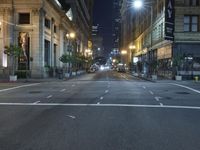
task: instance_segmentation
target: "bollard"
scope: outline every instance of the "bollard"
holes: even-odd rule
[[[199,78],[198,76],[193,77],[195,78],[195,82],[198,82]]]

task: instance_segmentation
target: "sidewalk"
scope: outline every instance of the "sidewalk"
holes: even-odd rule
[[[152,78],[149,78],[135,75],[131,73],[130,73],[131,75],[137,78],[139,78],[143,80],[149,81],[155,83],[170,83],[177,84],[190,87],[196,89],[196,90],[200,90],[200,81],[190,80],[182,80],[180,81],[169,79],[158,77],[158,79],[156,80],[152,80]]]
[[[76,78],[82,75],[84,75],[84,73],[82,74],[78,74],[75,76],[73,76],[66,78],[59,79],[58,77],[56,78],[57,77],[51,78],[41,78],[33,79],[35,78],[23,79],[17,79],[17,81],[15,82],[10,82],[9,79],[0,79],[0,90],[14,87],[26,85],[31,84],[38,83],[53,82],[59,82],[68,81],[68,80]]]

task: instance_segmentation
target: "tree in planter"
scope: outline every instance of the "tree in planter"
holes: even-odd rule
[[[10,68],[10,75],[14,76],[15,75],[16,63],[17,59],[22,56],[23,56],[23,49],[20,47],[16,45],[12,45],[8,46],[5,46],[5,50],[4,53],[10,57],[10,66],[9,64]]]
[[[63,54],[59,59],[62,63],[67,64],[67,63],[71,63],[72,59],[72,57],[68,54]],[[68,73],[70,73],[69,66],[67,72]]]
[[[181,55],[177,55],[175,56],[174,56],[172,60],[173,64],[173,66],[172,64],[174,71],[175,69],[175,75],[179,75],[178,71],[181,65],[183,60],[183,56]]]
[[[157,74],[158,62],[157,60],[153,60],[150,64],[151,66],[153,75],[156,75]]]

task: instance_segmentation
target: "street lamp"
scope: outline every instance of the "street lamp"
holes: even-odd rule
[[[122,50],[121,53],[122,55],[126,55],[127,53],[127,51],[126,50]]]
[[[133,7],[137,9],[140,9],[141,8],[143,4],[141,0],[134,0],[133,3]]]
[[[69,33],[67,33],[66,36],[68,39],[74,39],[76,36],[77,35],[73,32]]]
[[[130,66],[132,69],[133,65],[133,52],[135,48],[136,50],[136,46],[134,45],[129,45],[129,48],[131,52],[131,56],[129,57],[131,57],[131,61],[130,65],[132,66]]]
[[[69,32],[71,33],[67,33],[66,36],[66,37],[68,41],[68,47],[67,45],[68,48],[67,49],[70,56],[71,57],[74,46],[73,48],[73,41],[76,37],[76,34],[73,32]],[[68,72],[72,73],[71,72],[71,68],[70,70],[71,66],[71,63],[69,62],[68,66],[68,70],[67,68]]]
[[[150,50],[152,50],[153,40],[153,34],[152,36],[153,28],[153,4],[152,4],[149,6],[150,10],[150,31],[149,29],[150,33],[150,45],[149,43],[150,47]],[[136,9],[141,9],[139,8],[144,7],[143,0],[135,0],[133,3],[133,7]],[[148,58],[149,58],[148,54],[149,55],[148,51],[145,55],[146,55],[145,62],[146,60],[149,61]],[[146,62],[144,65],[144,69],[145,73],[148,68],[147,66],[146,68]]]

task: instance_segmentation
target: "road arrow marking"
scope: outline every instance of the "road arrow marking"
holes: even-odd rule
[[[155,97],[156,102],[157,101],[161,101],[159,100],[163,97]]]

